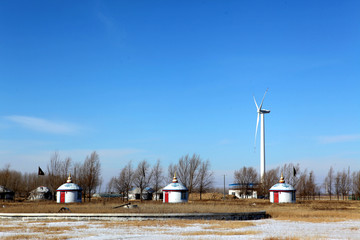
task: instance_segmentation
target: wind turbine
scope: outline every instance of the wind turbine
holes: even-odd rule
[[[257,110],[258,115],[257,116],[257,120],[255,136],[255,147],[256,145],[256,140],[258,127],[259,121],[259,117],[261,120],[261,127],[260,132],[261,130],[260,137],[260,173],[261,181],[262,183],[265,172],[265,129],[264,114],[270,113],[270,110],[268,110],[262,109],[263,102],[268,89],[265,92],[265,93],[261,102],[260,106],[258,106],[254,96],[254,100]]]

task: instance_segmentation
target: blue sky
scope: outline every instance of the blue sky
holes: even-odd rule
[[[234,171],[244,166],[259,168],[259,151],[254,152],[254,135],[257,115],[253,95],[260,101],[266,89],[270,88],[263,107],[272,111],[266,117],[266,169],[289,163],[299,163],[302,169],[314,170],[319,182],[332,165],[337,171],[350,166],[352,170],[359,170],[360,144],[359,82],[360,43],[360,2],[354,1],[205,1],[0,1],[0,166],[10,163],[12,168],[33,173],[40,164],[44,169],[55,150],[63,157],[71,156],[74,161],[82,161],[94,150],[99,152],[105,181],[116,174],[130,159],[135,163],[144,159],[153,164],[159,158],[164,167],[176,162],[182,155],[196,153],[211,162],[218,184],[222,185],[222,177],[225,173],[230,184]]]

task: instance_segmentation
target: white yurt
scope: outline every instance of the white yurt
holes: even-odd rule
[[[72,183],[71,175],[69,175],[67,182],[59,187],[57,190],[57,203],[67,203],[82,202],[82,188],[76,184],[74,183]]]
[[[171,183],[162,189],[163,193],[163,202],[166,203],[181,203],[188,202],[188,190],[183,184],[179,183],[176,177],[176,174],[175,174],[173,179],[172,183]]]
[[[270,193],[270,202],[273,203],[295,203],[296,201],[296,191],[294,187],[288,184],[286,184],[282,173],[281,176],[279,183],[278,183],[271,187],[269,191]]]
[[[28,199],[29,200],[33,201],[40,200],[52,200],[52,193],[50,189],[44,186],[39,186],[39,187],[31,191],[29,196]]]

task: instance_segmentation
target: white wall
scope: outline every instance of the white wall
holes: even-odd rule
[[[168,191],[168,202],[171,203],[179,203],[188,202],[188,192],[181,193],[183,192],[177,191]],[[165,197],[166,191],[163,191],[163,202],[165,202]],[[183,193],[183,198],[182,199],[182,195]]]
[[[293,192],[284,192],[278,191],[278,195],[279,203],[294,203],[296,202],[296,198],[295,191]],[[274,203],[274,193],[272,190],[270,193],[270,202],[273,203]]]
[[[237,197],[238,198],[257,198],[257,191],[253,191],[252,190],[251,195],[245,195],[242,191],[238,190],[231,190],[231,188],[229,191],[229,195],[233,195]]]
[[[79,191],[65,191],[65,203],[78,202],[82,202],[81,197],[81,192]],[[57,203],[60,203],[61,198],[60,193],[60,191],[57,191]]]

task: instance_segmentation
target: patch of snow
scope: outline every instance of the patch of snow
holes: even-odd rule
[[[252,231],[257,234],[237,235],[212,235],[212,231],[216,231],[216,229],[208,229],[210,224],[206,223],[202,224],[196,223],[182,227],[174,226],[163,226],[159,227],[153,226],[142,226],[144,227],[129,226],[125,224],[120,224],[114,228],[107,228],[103,225],[104,221],[62,221],[58,222],[46,221],[38,221],[38,222],[23,220],[0,220],[0,223],[4,230],[8,227],[22,227],[22,229],[10,228],[10,231],[6,231],[0,232],[0,238],[16,235],[25,234],[36,237],[36,233],[30,229],[40,224],[44,227],[73,227],[69,230],[56,236],[64,236],[72,240],[81,239],[154,239],[158,240],[173,239],[259,239],[263,239],[269,237],[281,238],[292,237],[304,238],[327,239],[359,239],[360,233],[360,220],[353,221],[314,223],[288,221],[282,220],[266,219],[261,220],[247,221],[255,224],[252,226],[243,227],[236,229],[233,228],[228,230],[220,229],[225,233],[229,231],[233,232],[237,231],[241,232]],[[206,235],[190,235],[196,232],[206,232]],[[112,220],[107,222],[114,223]],[[183,234],[191,234],[189,235],[181,235]],[[85,228],[79,226],[86,226]]]

